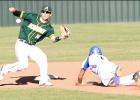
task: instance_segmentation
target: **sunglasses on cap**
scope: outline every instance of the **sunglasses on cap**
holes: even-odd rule
[[[41,10],[41,13],[52,14],[50,13],[52,12],[48,11]]]

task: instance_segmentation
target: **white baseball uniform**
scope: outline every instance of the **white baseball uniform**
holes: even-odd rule
[[[119,66],[109,61],[105,56],[101,55],[91,54],[93,55],[91,55],[83,61],[81,68],[85,69],[83,70],[91,69],[94,74],[95,72],[96,76],[97,74],[99,78],[104,85],[107,86],[108,86],[112,81],[114,85],[114,83],[117,85],[121,84],[124,85],[129,85],[135,82],[136,81],[132,80],[133,74],[123,77],[121,77],[117,76],[116,72],[118,67]],[[87,61],[88,63],[90,65],[87,65]]]

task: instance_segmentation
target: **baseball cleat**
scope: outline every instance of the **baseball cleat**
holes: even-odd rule
[[[37,76],[37,78],[36,76],[34,80],[39,81],[40,81],[41,77],[39,76]],[[50,80],[50,78],[51,77],[47,76],[47,80]]]
[[[39,81],[40,81],[40,76],[37,76],[37,78],[36,76],[34,80]]]
[[[140,72],[138,71],[136,72],[135,72],[133,76],[133,80],[135,80],[135,82],[139,82],[138,81],[140,77]]]
[[[52,86],[54,85],[50,82],[47,82],[43,83],[39,83],[39,86]]]
[[[59,76],[55,75],[53,75],[56,80],[57,78],[58,80]]]

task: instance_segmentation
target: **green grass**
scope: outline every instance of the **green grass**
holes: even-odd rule
[[[71,30],[71,34],[70,38],[64,41],[60,41],[59,43],[53,43],[48,39],[46,39],[38,44],[37,45],[45,52],[48,57],[49,62],[50,61],[81,61],[87,56],[89,48],[93,45],[97,45],[101,47],[105,56],[106,56],[112,60],[136,60],[140,59],[140,45],[139,47],[140,42],[139,37],[140,39],[140,23],[113,23],[111,24],[73,24],[67,25],[70,29]],[[1,27],[0,30],[0,38],[1,36],[0,43],[0,63],[11,62],[15,61],[16,59],[14,50],[14,46],[16,41],[17,36],[18,38],[19,27]],[[59,34],[59,29],[58,25],[53,25],[56,30],[54,31]]]
[[[103,54],[112,60],[139,60],[140,58],[140,23],[114,23],[110,24],[74,24],[68,25],[71,31],[71,35],[69,39],[62,41],[58,43],[51,43],[49,39],[47,39],[36,45],[38,46],[45,52],[48,57],[48,60],[52,62],[59,61],[81,61],[87,56],[89,48],[93,45],[97,45],[101,47],[103,51]],[[9,88],[11,89],[0,89],[0,100],[72,100],[125,100],[139,100],[139,96],[114,95],[110,94],[102,94],[85,92],[65,90],[59,89],[49,88],[19,89],[15,89]],[[0,63],[8,63],[16,61],[15,53],[14,51],[14,47],[17,37],[18,37],[19,27],[1,27],[0,30]],[[56,28],[56,33],[60,32],[58,31],[59,27],[58,25],[54,25],[55,30]]]
[[[0,100],[139,100],[140,97],[138,96],[119,95],[103,94],[87,92],[78,91],[70,90],[72,91],[59,89],[49,88],[35,88],[31,89],[25,88],[27,89],[1,89],[0,92]]]

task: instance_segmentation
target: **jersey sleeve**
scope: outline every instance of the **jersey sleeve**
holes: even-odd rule
[[[44,36],[49,37],[51,37],[49,36],[54,35],[54,29],[51,25],[50,28],[46,31],[46,35]]]
[[[87,57],[83,62],[81,68],[86,71],[89,67],[89,62]]]
[[[21,13],[19,17],[22,19],[26,19],[29,20],[34,18],[35,16],[35,18],[39,15],[32,13],[27,13],[23,11],[21,11]]]
[[[52,35],[53,33],[54,35],[54,28],[51,28],[48,32],[48,34],[47,32],[48,37]]]
[[[54,30],[48,30],[46,33],[41,36],[38,40],[38,42],[42,40],[46,37],[49,37],[54,34]]]

